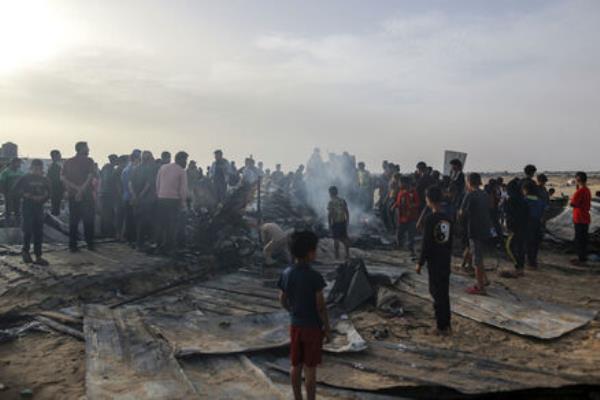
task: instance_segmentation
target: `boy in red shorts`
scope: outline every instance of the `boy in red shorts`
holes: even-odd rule
[[[313,232],[305,231],[292,233],[290,240],[290,251],[295,260],[295,264],[285,269],[281,275],[278,284],[280,290],[279,299],[282,306],[289,311],[291,323],[290,328],[290,345],[291,381],[295,400],[302,400],[302,393],[301,386],[303,369],[308,400],[314,400],[316,396],[316,368],[321,362],[322,344],[324,340],[330,341],[330,326],[323,291],[326,284],[321,274],[312,268],[311,264],[316,258],[318,239]]]

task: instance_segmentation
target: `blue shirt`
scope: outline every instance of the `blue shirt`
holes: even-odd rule
[[[321,274],[315,270],[310,265],[302,264],[297,264],[288,267],[283,271],[278,282],[278,286],[285,294],[288,300],[291,325],[302,327],[322,327],[322,323],[317,309],[316,298],[316,294],[324,288],[326,284]]]

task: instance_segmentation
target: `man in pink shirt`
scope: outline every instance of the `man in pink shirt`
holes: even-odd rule
[[[181,151],[176,154],[174,163],[166,164],[161,167],[158,172],[156,182],[156,189],[158,200],[158,225],[157,240],[160,252],[166,254],[170,254],[173,250],[175,238],[177,234],[181,210],[186,208],[186,202],[188,195],[188,188],[187,175],[185,170],[188,157],[187,153]]]

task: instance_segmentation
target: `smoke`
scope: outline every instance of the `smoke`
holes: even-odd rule
[[[327,224],[327,206],[330,199],[328,190],[332,186],[336,186],[340,197],[346,200],[350,214],[350,230],[362,229],[366,224],[372,225],[381,223],[372,210],[366,205],[373,202],[366,201],[365,193],[360,190],[358,183],[358,173],[356,157],[345,152],[341,155],[334,153],[329,153],[325,162],[319,149],[315,149],[307,164],[305,181],[307,202],[322,220]],[[371,182],[374,183],[374,177],[371,177]],[[374,191],[369,190],[371,197]]]

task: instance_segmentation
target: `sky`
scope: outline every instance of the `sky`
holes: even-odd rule
[[[405,171],[412,170],[419,159],[441,169],[444,149],[468,152],[467,169],[480,171],[519,170],[525,163],[535,163],[540,170],[600,170],[600,1],[470,0],[425,1],[292,0],[84,0],[0,0],[0,142],[14,141],[24,156],[44,157],[55,147],[69,157],[77,140],[89,141],[92,157],[102,164],[109,153],[127,154],[137,147],[155,152],[185,150],[203,166],[211,161],[213,149],[222,148],[226,157],[240,161],[251,155],[271,166],[278,162],[291,169],[306,161],[315,146],[325,153],[349,151],[377,172],[383,159],[398,162]]]

